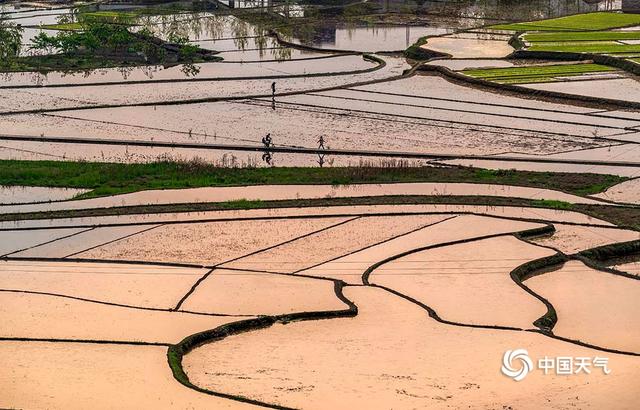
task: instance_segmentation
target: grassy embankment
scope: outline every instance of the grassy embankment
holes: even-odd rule
[[[578,195],[586,195],[601,192],[611,186],[623,182],[626,178],[610,175],[518,171],[512,170],[492,170],[456,167],[451,168],[359,166],[355,167],[303,168],[286,167],[264,168],[223,168],[197,161],[185,162],[159,162],[143,164],[126,164],[79,162],[1,160],[0,165],[0,185],[62,187],[92,189],[82,197],[103,196],[152,189],[167,189],[218,186],[280,184],[323,184],[342,185],[362,183],[425,182],[460,182],[514,185],[560,190]]]

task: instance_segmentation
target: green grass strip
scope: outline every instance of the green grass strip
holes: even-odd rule
[[[371,166],[315,168],[280,167],[268,168],[222,168],[199,162],[160,162],[141,164],[130,164],[83,162],[1,160],[0,165],[0,185],[83,188],[92,190],[83,197],[91,197],[118,194],[143,190],[220,186],[279,184],[320,184],[343,185],[359,183],[428,182],[458,182],[499,184],[525,186],[560,190],[580,195],[592,194],[600,192],[628,179],[611,175],[567,173],[535,172],[510,170],[491,170],[471,168],[444,168],[393,166],[388,163]]]
[[[610,12],[597,12],[593,13],[575,15],[552,19],[528,22],[496,25],[487,27],[491,29],[517,31],[595,31],[636,25],[640,25],[640,14],[629,14]]]
[[[536,66],[509,67],[505,68],[474,69],[466,70],[461,71],[466,75],[478,78],[489,79],[493,78],[516,77],[526,77],[563,75],[576,75],[588,73],[599,72],[615,71],[615,68],[597,64],[560,64],[556,65]]]
[[[555,82],[559,81],[556,78],[543,76],[544,77],[533,77],[513,78],[497,79],[487,80],[501,84],[513,84],[511,85],[525,84],[542,83]]]
[[[640,44],[624,44],[613,42],[601,41],[603,42],[585,43],[578,43],[574,42],[562,43],[533,43],[527,50],[534,51],[546,51],[563,52],[586,53],[611,54],[620,53],[631,53],[640,52]]]
[[[529,33],[524,35],[524,40],[530,42],[565,42],[588,41],[607,41],[630,40],[636,40],[640,39],[640,32],[626,31],[598,31],[596,32],[562,32],[540,33]]]
[[[502,68],[462,70],[462,74],[502,84],[523,84],[553,82],[557,81],[556,77],[567,77],[576,76],[593,73],[608,72],[616,71],[616,69],[611,67],[595,64],[566,64],[562,65],[536,66],[530,66]]]
[[[39,27],[42,29],[51,30],[68,31],[81,30],[83,26],[79,23],[64,23],[62,24],[55,24],[43,25]]]

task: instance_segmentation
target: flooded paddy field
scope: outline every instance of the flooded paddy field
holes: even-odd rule
[[[408,79],[332,91],[314,91],[310,93],[276,98],[275,111],[269,98],[189,105],[136,107],[54,112],[40,115],[3,115],[0,120],[6,132],[38,136],[44,128],[52,131],[45,135],[97,138],[132,139],[180,142],[259,143],[263,136],[270,132],[275,144],[312,147],[321,134],[330,132],[327,141],[332,148],[360,148],[423,152],[426,148],[431,152],[488,155],[564,155],[577,150],[580,156],[593,152],[593,159],[605,159],[616,145],[638,143],[638,134],[632,129],[640,124],[640,118],[634,115],[602,114],[599,110],[518,99],[454,85],[441,78],[419,76]],[[51,96],[44,108],[55,106],[113,103],[128,101],[129,86],[115,86],[118,93],[105,102],[101,95],[101,87],[77,88],[66,90],[54,88],[46,91]],[[110,146],[77,148],[60,146],[56,151],[64,153],[67,158],[116,161],[124,150]],[[243,94],[264,94],[272,80],[243,80],[244,88],[232,89],[242,84],[231,81],[218,83],[235,98]],[[13,158],[27,157],[40,150],[37,143],[4,142],[4,146],[25,151],[3,150],[2,156]],[[325,78],[286,80],[299,84],[287,86],[283,92],[295,91],[297,87],[336,87],[335,79]],[[157,84],[153,88],[133,86],[150,95],[157,89],[174,90],[182,95],[193,88],[166,84]],[[203,156],[219,158],[232,150],[213,153],[183,149],[179,156]],[[280,165],[310,164],[284,154],[276,156]],[[135,153],[148,153],[151,160],[167,151],[137,149]],[[207,99],[210,93],[200,84],[194,84],[199,88],[195,95]],[[136,94],[134,103],[145,103],[153,97]],[[350,76],[347,81],[358,81],[355,77],[376,76],[378,72]],[[22,98],[43,91],[27,90],[26,94],[20,91]],[[255,118],[256,122],[243,122],[242,118]],[[304,128],[296,127],[297,122],[307,124]],[[496,103],[483,104],[487,98]],[[332,158],[345,164],[344,158]],[[425,91],[412,91],[416,86]],[[218,86],[213,93],[220,95]],[[246,155],[235,155],[244,160]]]
[[[361,307],[356,318],[297,323],[285,326],[279,324],[261,331],[244,333],[197,349],[186,358],[187,373],[197,383],[214,391],[225,387],[236,394],[256,398],[266,402],[295,407],[311,404],[311,408],[324,408],[320,403],[327,403],[338,408],[365,406],[373,408],[408,407],[426,404],[434,408],[461,407],[470,402],[493,406],[514,405],[524,408],[534,408],[548,402],[575,403],[576,389],[580,401],[591,402],[599,395],[599,390],[613,388],[621,394],[615,400],[623,403],[634,395],[630,391],[632,383],[623,377],[635,374],[636,358],[622,357],[616,360],[620,386],[600,373],[592,377],[602,380],[586,388],[583,380],[540,375],[527,381],[527,386],[538,394],[532,396],[521,392],[519,385],[509,384],[489,366],[469,366],[464,355],[450,352],[467,350],[471,344],[482,362],[502,351],[513,343],[524,346],[533,354],[560,354],[567,349],[562,343],[533,333],[523,332],[516,333],[438,325],[426,316],[424,310],[408,301],[390,302],[394,298],[382,289],[354,287],[345,289],[345,295]],[[546,389],[547,382],[572,389],[571,397],[561,389]],[[591,354],[587,349],[576,346],[568,349],[573,354]],[[308,363],[309,367],[291,369],[290,362]],[[215,375],[206,374],[211,365],[219,369]],[[378,360],[369,360],[372,351],[376,351]],[[312,345],[308,343],[310,333],[316,336]],[[449,369],[434,375],[431,369]],[[284,344],[290,348],[286,351],[276,348]],[[261,361],[252,360],[254,354],[260,355]],[[429,352],[425,354],[415,355],[407,352]],[[381,321],[388,325],[383,328],[377,325]],[[249,379],[241,378],[248,373]]]
[[[94,198],[38,204],[0,205],[0,213],[18,213],[52,211],[76,209],[91,209],[129,206],[190,203],[222,202],[244,200],[274,201],[278,200],[369,197],[396,196],[400,195],[433,196],[443,195],[466,196],[476,195],[483,196],[522,198],[536,200],[553,200],[585,204],[605,204],[601,201],[546,189],[492,185],[454,183],[397,183],[371,185],[365,184],[341,186],[311,185],[272,185],[185,189],[175,190],[143,191],[130,194],[116,195],[103,198]]]
[[[186,409],[292,408],[311,409],[463,409],[632,409],[638,401],[640,369],[640,222],[640,111],[635,70],[617,60],[609,67],[603,57],[532,54],[574,36],[633,45],[635,14],[620,12],[625,1],[391,1],[363,2],[208,2],[143,5],[137,4],[12,4],[0,7],[0,25],[8,21],[24,26],[13,66],[0,64],[0,406],[9,409]],[[121,48],[101,45],[65,50],[65,41],[95,33],[96,25],[148,42]],[[36,47],[56,35],[58,47]]]
[[[572,254],[589,249],[620,242],[634,241],[640,239],[640,234],[636,231],[617,229],[606,229],[591,226],[589,227],[574,225],[554,224],[556,230],[551,236],[533,239],[534,243],[553,248],[567,254]]]
[[[79,189],[59,188],[32,187],[24,186],[7,186],[5,187],[0,187],[0,205],[13,204],[19,204],[54,201],[69,199],[84,193],[88,191]]]
[[[575,81],[557,83],[541,84],[536,84],[528,85],[528,87],[543,90],[548,90],[557,91],[574,94],[578,94],[597,97],[612,98],[621,99],[629,101],[640,101],[640,86],[637,80],[633,79],[610,79],[606,80],[590,80],[587,85],[583,82],[573,82]]]
[[[613,349],[628,351],[637,351],[639,338],[632,335],[640,329],[637,316],[633,314],[633,306],[640,290],[637,280],[595,270],[576,260],[566,264],[559,270],[529,279],[525,283],[533,290],[542,295],[555,306],[558,316],[558,322],[554,329],[555,334],[580,340],[584,342],[599,345],[606,345]],[[594,322],[598,323],[603,331],[592,334],[590,330],[594,327]],[[589,303],[574,296],[584,293],[589,295]],[[606,301],[614,294],[617,302],[613,305]]]
[[[626,330],[634,325],[637,298],[630,295],[621,309],[629,313],[608,324],[611,336],[596,336],[591,330],[591,314],[574,312],[544,280],[564,271],[545,273],[524,282],[553,302],[559,316],[557,334],[567,339],[562,341],[523,330],[535,328],[534,322],[547,311],[544,304],[517,285],[509,273],[525,263],[555,254],[555,250],[521,240],[511,234],[544,228],[548,219],[559,232],[585,223],[584,230],[611,238],[613,242],[630,240],[632,235],[571,212],[539,209],[528,215],[540,222],[523,222],[524,208],[501,209],[476,208],[488,216],[463,215],[472,208],[444,205],[430,210],[446,214],[411,215],[420,208],[404,206],[348,207],[353,216],[329,217],[346,210],[323,208],[217,212],[217,217],[236,219],[228,222],[188,222],[190,215],[157,215],[162,220],[180,217],[185,223],[157,225],[152,214],[134,217],[145,224],[116,227],[36,229],[26,220],[13,230],[0,232],[1,243],[13,243],[20,233],[31,238],[28,258],[16,252],[0,260],[0,296],[4,321],[1,348],[16,356],[4,361],[2,383],[11,393],[2,400],[48,407],[72,407],[86,399],[65,395],[64,386],[54,383],[25,401],[16,375],[45,381],[51,376],[49,367],[61,350],[74,359],[75,367],[56,366],[58,374],[93,372],[89,360],[103,360],[111,349],[125,349],[118,356],[136,354],[126,365],[134,374],[158,367],[149,387],[131,383],[125,391],[141,392],[164,401],[159,385],[176,383],[166,361],[166,348],[193,334],[262,315],[280,315],[304,312],[348,312],[349,306],[358,306],[356,316],[319,320],[283,322],[200,346],[184,357],[181,364],[194,386],[229,395],[223,406],[242,406],[235,396],[290,407],[314,403],[327,389],[336,388],[337,374],[358,374],[335,406],[365,406],[374,392],[381,409],[393,403],[403,405],[463,401],[516,403],[525,398],[512,380],[497,372],[503,351],[515,344],[538,356],[545,354],[593,356],[606,354],[614,380],[594,371],[598,388],[620,388],[619,409],[633,397],[622,381],[637,376],[637,358],[626,354],[600,352],[600,348],[637,352],[637,346]],[[527,387],[546,391],[545,400],[568,402],[576,394],[565,396],[562,388],[548,390],[549,382],[573,390],[586,381],[538,373],[527,378]],[[220,399],[181,386],[170,407],[189,404],[198,408],[215,405]],[[457,373],[460,340],[482,350],[482,363]],[[115,361],[93,384],[96,394],[106,394],[115,382],[108,381],[124,371]],[[388,353],[366,366],[356,364],[371,348]],[[72,225],[123,222],[122,217],[70,221]],[[68,256],[70,241],[79,237],[88,250]],[[592,388],[578,397],[589,404],[603,399]],[[216,217],[212,212],[192,215],[202,219]],[[599,280],[608,285],[608,273],[600,273]],[[281,337],[287,338],[287,354],[282,348]],[[634,289],[622,281],[625,295]],[[595,347],[581,347],[576,341],[588,342]],[[438,314],[430,318],[425,306]],[[371,390],[376,382],[386,387]],[[584,248],[601,244],[589,241]]]

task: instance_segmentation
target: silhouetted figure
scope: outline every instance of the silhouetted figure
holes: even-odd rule
[[[265,161],[268,165],[272,165],[272,154],[270,149],[273,145],[272,140],[270,133],[269,133],[264,137],[262,139],[262,143],[264,146],[264,152],[262,156],[263,161]]]
[[[321,152],[318,152],[318,161],[317,161],[320,167],[323,167],[325,160],[324,161],[325,154]],[[319,147],[318,145],[318,150],[326,150],[325,145],[324,146],[325,141],[323,136],[320,136],[320,137],[318,141]]]
[[[276,109],[275,104],[275,98],[276,86],[276,82],[274,81],[271,86],[272,92],[272,110],[274,110]]]
[[[262,139],[263,146],[264,144],[266,149],[270,148],[272,145],[272,139],[270,135],[270,133],[269,133],[264,137]]]

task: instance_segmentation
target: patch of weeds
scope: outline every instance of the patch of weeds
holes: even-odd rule
[[[533,200],[532,202],[534,206],[538,206],[548,208],[563,210],[569,210],[573,209],[573,204],[568,202],[557,200],[553,200],[541,199],[539,200]]]
[[[427,44],[429,36],[425,36],[418,39],[414,44],[410,46],[404,51],[404,55],[406,58],[418,61],[424,61],[439,57],[448,57],[447,54],[423,48],[420,46]]]

